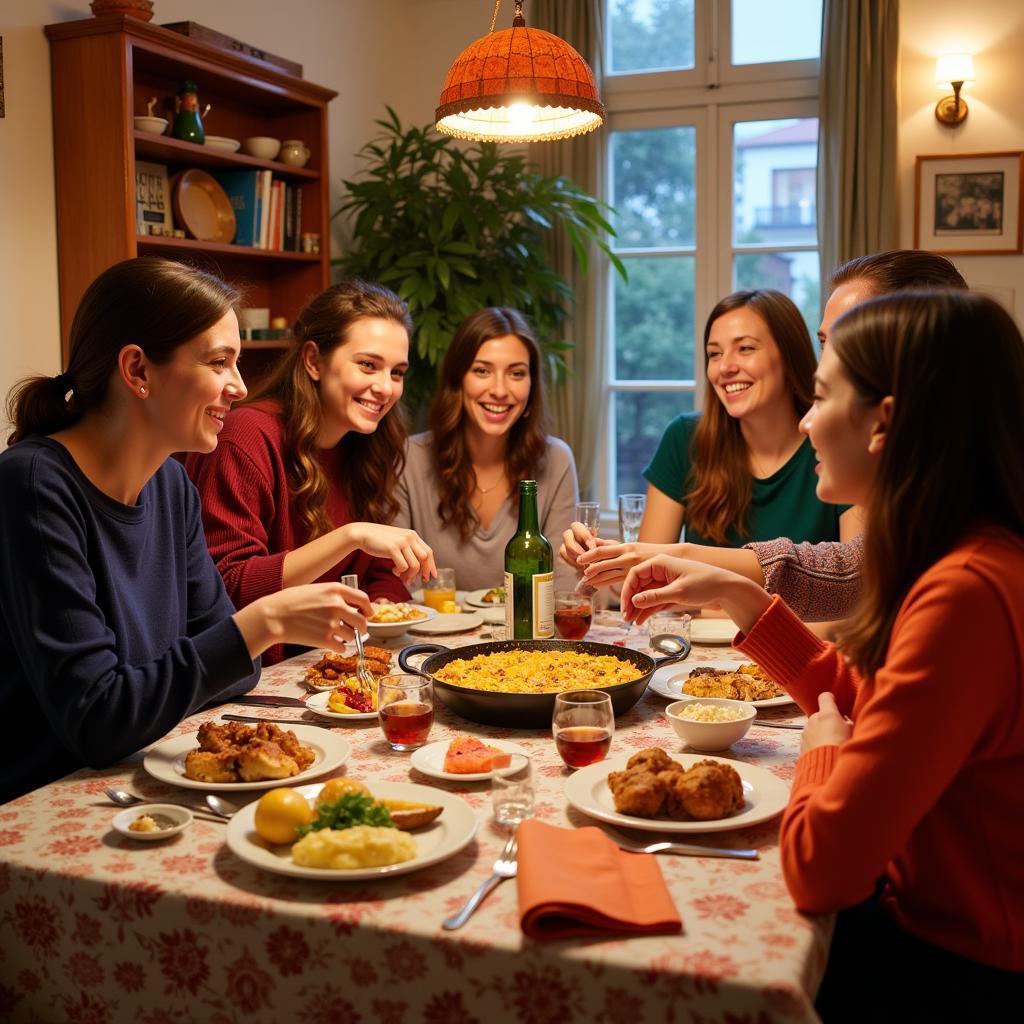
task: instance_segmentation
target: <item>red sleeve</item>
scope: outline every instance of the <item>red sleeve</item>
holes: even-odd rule
[[[187,464],[189,472],[201,495],[203,522],[210,553],[224,581],[225,587],[236,608],[242,608],[259,598],[282,590],[285,551],[270,553],[267,524],[274,522],[277,513],[269,460],[265,466],[255,457],[261,454],[257,450],[251,454],[223,436],[215,450],[200,457],[190,456]]]
[[[856,705],[852,738],[840,746],[814,748],[799,759],[791,800],[783,818],[780,841],[784,875],[797,907],[808,912],[826,912],[850,906],[867,897],[888,863],[906,849],[911,833],[954,784],[994,724],[999,710],[1010,702],[1010,679],[1017,654],[1005,609],[987,581],[959,566],[931,573],[916,585],[898,615],[885,664],[865,686]],[[825,654],[808,667],[819,688],[825,681]],[[956,636],[971,637],[971,644],[950,642]],[[970,697],[965,697],[964,680],[970,680]]]

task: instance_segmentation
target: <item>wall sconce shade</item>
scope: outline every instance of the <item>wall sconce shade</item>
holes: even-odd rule
[[[479,38],[458,56],[448,72],[436,111],[436,129],[453,136],[478,141],[516,142],[564,139],[594,130],[603,123],[605,112],[590,68],[577,51],[554,34],[526,27],[518,1],[512,28]]]
[[[960,94],[964,86],[974,82],[974,73],[973,56],[969,54],[947,54],[939,57],[936,62],[935,83],[941,87],[951,85],[954,91],[952,95],[941,98],[935,107],[935,116],[942,124],[953,126],[961,123],[967,117],[968,109],[966,102],[961,99]]]

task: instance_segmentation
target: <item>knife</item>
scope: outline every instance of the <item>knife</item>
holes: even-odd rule
[[[799,722],[784,722],[765,719],[754,717],[753,724],[767,727],[798,730],[802,730],[805,723]]]
[[[238,715],[228,713],[221,715],[221,719],[227,721],[254,723],[264,722],[294,726],[310,726],[330,728],[332,723],[324,721],[314,721],[303,719],[274,718]]]
[[[234,698],[228,702],[232,704],[277,707],[289,707],[306,708],[305,700],[291,697],[266,694],[249,694]]]

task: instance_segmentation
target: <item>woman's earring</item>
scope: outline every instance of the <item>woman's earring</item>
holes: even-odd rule
[[[145,385],[141,385],[139,388],[139,394],[141,395],[145,395],[147,391],[147,389]]]

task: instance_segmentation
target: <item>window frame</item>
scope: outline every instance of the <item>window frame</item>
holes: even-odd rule
[[[598,438],[595,484],[603,510],[617,507],[615,395],[630,392],[693,394],[694,409],[701,408],[704,397],[701,336],[703,324],[718,299],[733,290],[733,263],[736,253],[817,251],[818,245],[735,245],[733,239],[733,126],[736,122],[818,116],[819,59],[731,66],[730,0],[697,1],[694,6],[694,69],[607,74],[602,83],[603,98],[608,115],[601,155],[608,202],[613,202],[614,190],[611,142],[614,132],[693,125],[695,129],[697,207],[695,221],[695,246],[647,249],[615,248],[615,238],[609,240],[617,256],[628,259],[680,255],[692,256],[696,261],[694,283],[695,380],[621,381],[615,378],[615,287],[612,267],[607,267],[604,284],[607,303],[604,337],[597,341],[605,346],[605,376],[599,387],[606,411],[604,436]],[[610,68],[610,31],[605,33],[607,64]],[[605,25],[609,24],[607,3],[603,8]],[[771,87],[771,96],[765,99],[766,85]]]

